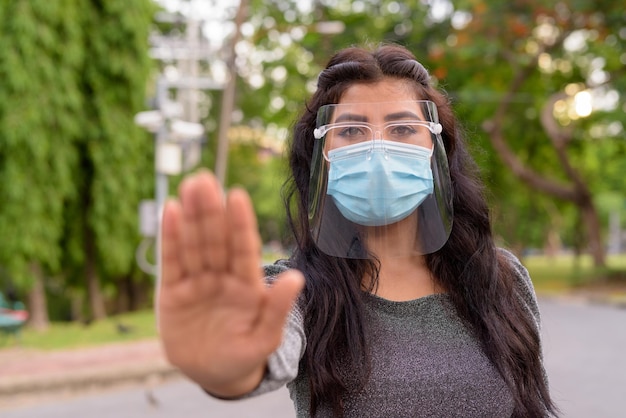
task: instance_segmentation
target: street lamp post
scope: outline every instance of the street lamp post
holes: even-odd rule
[[[150,38],[151,46],[150,55],[155,59],[168,64],[174,62],[178,64],[178,68],[174,67],[176,75],[168,74],[167,68],[156,82],[156,110],[137,113],[135,123],[154,134],[155,160],[155,200],[144,200],[140,206],[140,218],[141,232],[144,239],[137,250],[136,257],[139,267],[147,273],[155,276],[158,284],[160,280],[160,220],[162,210],[169,193],[169,176],[179,174],[195,165],[199,160],[200,140],[204,135],[204,127],[198,122],[197,101],[197,90],[219,90],[224,88],[224,84],[198,74],[200,61],[208,61],[217,51],[203,39],[200,29],[203,23],[190,16],[186,17],[177,14],[159,13],[156,18],[160,21],[186,24],[186,36],[153,34]],[[153,243],[155,247],[154,264],[148,262],[146,255]],[[175,101],[170,99],[170,90],[175,90],[179,93]],[[186,122],[180,119],[185,114]]]
[[[154,134],[155,158],[154,166],[155,172],[155,201],[143,201],[140,207],[140,223],[144,239],[137,251],[137,260],[140,267],[147,273],[154,275],[158,285],[160,281],[161,269],[161,261],[160,256],[161,244],[160,221],[163,208],[169,193],[169,176],[177,175],[183,172],[183,145],[201,141],[204,134],[204,128],[200,123],[189,122],[178,119],[182,112],[182,106],[178,103],[169,100],[168,93],[170,88],[189,88],[194,89],[205,88],[217,88],[216,83],[208,79],[198,78],[192,80],[188,79],[177,81],[170,81],[164,75],[157,80],[156,94],[157,110],[141,112],[135,116],[135,123]],[[146,259],[147,250],[151,242],[155,242],[155,264],[150,264]]]

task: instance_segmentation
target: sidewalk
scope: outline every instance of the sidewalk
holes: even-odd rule
[[[0,349],[0,408],[38,399],[55,397],[126,384],[144,384],[153,385],[165,379],[179,376],[178,372],[166,362],[158,339],[145,341],[113,344],[88,348],[48,352],[16,347]]]

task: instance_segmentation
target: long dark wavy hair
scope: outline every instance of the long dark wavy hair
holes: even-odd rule
[[[289,154],[291,177],[287,180],[284,197],[290,225],[294,232],[296,247],[291,260],[293,267],[300,269],[306,277],[303,299],[307,345],[302,366],[307,370],[311,394],[310,412],[312,417],[323,403],[328,405],[339,418],[343,415],[343,398],[349,388],[364,387],[369,377],[369,349],[365,322],[364,290],[362,281],[364,277],[378,277],[378,267],[375,261],[332,257],[321,252],[316,246],[309,231],[308,214],[309,185],[317,111],[321,105],[338,103],[346,89],[356,83],[375,83],[387,78],[407,80],[415,87],[416,98],[431,101],[437,105],[445,149],[447,154],[453,191],[454,223],[449,239],[442,249],[426,256],[426,263],[436,281],[448,294],[458,314],[475,334],[485,353],[509,386],[515,403],[514,417],[539,417],[557,413],[551,399],[542,367],[540,336],[522,301],[515,296],[515,270],[497,250],[492,234],[489,213],[475,164],[468,152],[448,98],[432,85],[428,73],[411,52],[399,45],[381,45],[373,49],[353,47],[342,50],[332,57],[319,77],[317,88],[295,126]]]

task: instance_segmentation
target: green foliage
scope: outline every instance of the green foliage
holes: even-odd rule
[[[68,1],[48,2],[42,1],[26,2],[3,2],[0,6],[0,46],[3,52],[0,64],[0,199],[3,203],[0,212],[0,233],[3,242],[0,248],[0,264],[4,265],[12,277],[23,285],[27,284],[29,263],[37,262],[51,270],[59,270],[62,250],[57,244],[62,234],[64,201],[76,193],[72,173],[77,163],[76,145],[81,131],[81,121],[74,116],[80,113],[84,99],[79,90],[79,80],[84,51],[80,46],[83,34],[81,27],[72,19],[78,12],[76,2]]]
[[[91,28],[90,36],[85,39],[85,48],[88,52],[83,71],[82,90],[91,96],[91,100],[85,103],[84,114],[89,123],[85,127],[83,139],[85,160],[92,170],[88,183],[84,184],[84,192],[91,197],[79,203],[89,205],[82,208],[87,217],[86,226],[94,231],[100,271],[109,278],[125,274],[132,270],[134,263],[134,250],[139,243],[137,213],[140,199],[147,197],[152,176],[152,143],[133,122],[133,116],[143,108],[145,87],[150,67],[150,63],[147,55],[150,18],[153,8],[148,0],[130,2],[108,0],[84,15],[85,26]]]
[[[596,84],[604,85],[604,93],[598,89],[598,98],[616,96],[626,80],[623,63],[616,63],[616,55],[623,56],[625,44],[623,33],[625,26],[623,9],[614,3],[601,5],[590,1],[566,2],[542,2],[528,0],[514,3],[497,3],[490,1],[455,2],[456,10],[471,13],[472,19],[464,27],[455,29],[446,42],[450,47],[430,64],[436,68],[460,68],[464,71],[446,71],[446,79],[461,96],[462,119],[476,126],[481,148],[489,150],[490,146],[480,129],[496,112],[506,91],[512,89],[518,76],[525,75],[524,82],[516,87],[505,120],[505,133],[508,144],[522,163],[544,177],[565,184],[567,178],[552,144],[539,119],[548,98],[554,93],[592,87]],[[548,231],[557,229],[565,245],[574,246],[580,227],[579,215],[567,204],[552,201],[535,191],[530,193],[513,178],[510,169],[495,158],[488,157],[483,159],[479,157],[498,213],[515,214],[496,228],[532,246],[540,246],[536,239],[545,240]],[[606,192],[623,194],[623,159],[618,158],[624,151],[625,127],[622,96],[612,112],[596,110],[589,118],[560,118],[562,131],[571,133],[572,138],[567,144],[567,158],[594,195]],[[592,71],[596,80],[606,75],[604,82],[589,82]],[[543,47],[545,51],[535,63],[532,59]],[[617,136],[602,135],[612,130]],[[490,96],[495,100],[480,100]],[[540,233],[528,234],[530,229]]]
[[[134,251],[139,241],[137,214],[139,200],[150,195],[152,185],[151,142],[133,123],[134,114],[143,109],[144,92],[151,64],[147,56],[149,27],[155,7],[151,0],[104,0],[85,3],[75,0],[1,2],[0,7],[0,46],[3,52],[0,62],[0,202],[0,236],[4,237],[0,250],[0,263],[18,287],[29,289],[29,265],[41,265],[48,276],[64,277],[68,286],[80,284],[90,248],[95,248],[100,272],[106,281],[135,271]]]

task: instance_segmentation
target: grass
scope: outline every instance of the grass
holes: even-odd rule
[[[122,314],[86,325],[81,323],[53,322],[47,331],[39,332],[27,327],[23,328],[17,340],[12,336],[0,335],[0,348],[8,347],[17,345],[23,348],[32,348],[40,350],[54,350],[84,347],[110,343],[134,341],[153,338],[157,336],[154,312],[149,310]],[[123,328],[125,332],[121,331],[118,327]]]
[[[19,341],[15,341],[12,336],[0,335],[0,349],[17,345],[23,348],[30,348],[42,350],[56,350],[92,346],[102,344],[148,339],[157,337],[155,318],[153,310],[148,310],[120,315],[87,325],[79,323],[52,323],[46,332],[39,332],[27,327],[22,330]],[[612,256],[607,259],[607,269],[603,271],[595,270],[590,257],[584,256],[577,260],[571,256],[561,256],[553,258],[542,256],[529,256],[522,261],[528,269],[538,294],[553,294],[560,293],[588,285],[597,277],[612,277],[619,271],[623,284],[621,296],[626,296],[626,255]],[[119,324],[129,328],[129,332],[120,332],[118,328]]]
[[[626,255],[608,256],[607,261],[607,267],[602,270],[595,269],[591,256],[585,255],[577,259],[570,255],[561,255],[557,257],[550,257],[542,255],[525,257],[523,262],[529,271],[537,293],[544,294],[552,294],[576,289],[597,284],[605,284],[610,281],[621,279],[622,283],[626,288]]]

